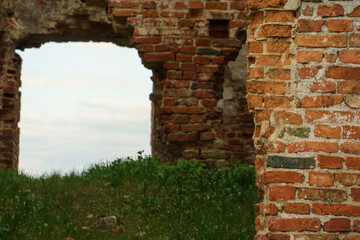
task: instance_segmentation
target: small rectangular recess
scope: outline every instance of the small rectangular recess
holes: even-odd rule
[[[228,38],[229,36],[229,20],[223,20],[216,19],[212,20],[209,20],[209,36],[213,38]]]

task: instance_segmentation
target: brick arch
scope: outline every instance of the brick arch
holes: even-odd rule
[[[201,159],[210,166],[231,164],[227,159],[253,161],[252,141],[253,123],[252,116],[248,113],[245,100],[245,83],[239,84],[232,80],[233,73],[228,68],[235,60],[246,39],[245,29],[247,22],[245,1],[223,2],[193,1],[171,1],[83,0],[60,1],[50,0],[36,0],[24,2],[19,0],[2,2],[2,26],[5,74],[6,78],[3,88],[4,133],[8,133],[3,142],[3,151],[0,161],[3,165],[17,169],[18,159],[18,139],[19,131],[17,125],[19,120],[20,98],[19,92],[21,59],[15,54],[14,50],[40,46],[44,43],[52,41],[60,42],[75,41],[103,41],[137,49],[144,65],[153,71],[153,92],[150,96],[153,105],[152,116],[152,131],[151,142],[153,155],[164,161],[175,161],[181,158],[190,159]],[[244,63],[246,52],[241,55]]]

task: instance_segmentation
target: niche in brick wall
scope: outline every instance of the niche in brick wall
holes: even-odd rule
[[[22,66],[21,111],[20,130],[20,169],[30,172],[37,172],[80,169],[87,164],[107,160],[113,160],[118,157],[133,156],[139,151],[144,150],[146,154],[150,154],[151,104],[149,100],[149,95],[152,91],[151,72],[143,66],[136,50],[105,43],[47,43],[39,49],[27,49],[23,52],[18,52],[23,60]]]
[[[209,20],[209,36],[213,38],[218,38],[222,39],[229,38],[229,20],[225,20],[213,19],[214,20]]]

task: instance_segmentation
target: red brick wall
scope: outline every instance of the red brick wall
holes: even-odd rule
[[[314,0],[294,1],[249,1],[250,15],[250,25],[248,31],[249,56],[248,103],[255,115],[256,128],[255,135],[257,179],[261,203],[255,206],[258,216],[256,220],[257,239],[306,240],[356,240],[360,239],[359,219],[360,215],[360,159],[359,108],[360,99],[358,83],[360,79],[359,21],[360,13],[360,1],[338,1]]]
[[[242,1],[180,1],[108,1],[108,7],[94,1],[70,4],[55,10],[45,3],[23,8],[24,1],[13,0],[6,12],[8,26],[0,53],[5,52],[2,64],[1,98],[2,102],[0,126],[2,130],[0,163],[17,167],[17,96],[19,60],[10,53],[16,48],[36,46],[46,41],[93,40],[105,40],[137,48],[145,66],[153,70],[154,91],[151,97],[153,104],[153,126],[152,139],[153,153],[163,160],[176,160],[180,158],[200,158],[212,165],[228,164],[222,159],[252,159],[253,154],[249,137],[254,131],[255,161],[260,202],[255,206],[257,215],[256,224],[257,235],[254,239],[291,240],[359,240],[360,193],[360,131],[359,122],[360,94],[359,37],[360,2],[347,0],[254,0]],[[244,102],[245,91],[238,89],[235,98],[225,103],[224,90],[229,85],[226,79],[226,65],[237,57],[245,37],[243,31],[249,19],[250,23],[247,30],[248,61],[247,102],[254,119],[248,112]],[[29,21],[29,9],[38,11],[30,17],[42,16],[33,25]],[[104,13],[111,21],[111,25],[100,17]],[[89,22],[84,22],[84,15],[88,14]],[[58,17],[46,15],[49,10]],[[9,130],[9,138],[4,132],[5,128]]]
[[[248,19],[245,0],[219,1],[187,1],[183,0],[175,1],[109,0],[105,6],[103,1],[58,1],[54,4],[44,1],[26,2],[15,0],[2,11],[8,27],[5,31],[6,51],[11,53],[16,48],[38,47],[45,42],[54,41],[107,41],[137,49],[144,65],[153,71],[154,88],[150,98],[153,103],[152,153],[163,161],[175,161],[179,159],[200,159],[210,166],[232,165],[232,160],[253,162],[254,156],[252,137],[254,127],[252,115],[248,112],[245,99],[245,89],[236,93],[231,103],[223,99],[224,79],[228,61],[234,61],[246,39],[245,31]],[[13,108],[12,120],[17,125],[18,109]],[[0,161],[7,165],[14,165],[4,157],[0,157]],[[16,130],[11,145],[18,146]],[[17,159],[17,151],[15,147],[11,159]],[[9,63],[5,61],[5,68]]]
[[[154,92],[152,96],[155,111],[153,135],[152,140],[153,154],[164,160],[175,160],[181,158],[191,159],[196,158],[205,160],[210,165],[219,165],[219,160],[233,159],[252,162],[253,156],[251,136],[253,131],[253,121],[247,110],[246,104],[244,100],[236,108],[237,113],[235,117],[224,119],[224,115],[218,104],[222,97],[225,68],[228,61],[236,58],[242,43],[237,36],[247,25],[246,2],[242,1],[109,1],[109,7],[115,21],[123,21],[132,26],[134,35],[129,43],[137,48],[145,65],[156,72]]]
[[[11,168],[15,170],[18,170],[19,142],[19,128],[18,128],[20,105],[20,95],[19,91],[20,83],[21,58],[17,54],[9,55],[5,53],[3,60],[5,63],[3,70],[4,77],[0,79],[1,88],[0,89],[1,94],[0,115],[0,168]]]

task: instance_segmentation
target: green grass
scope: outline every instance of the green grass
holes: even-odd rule
[[[176,166],[165,165],[149,157],[144,158],[140,157],[135,161],[128,159],[94,165],[87,170],[79,174],[72,173],[61,177],[57,176],[46,176],[35,178],[7,171],[0,171],[0,239],[17,240],[63,239],[70,237],[76,240],[103,239],[192,240],[224,240],[228,239],[241,240],[253,239],[255,234],[253,205],[256,201],[255,170],[250,166],[240,166],[232,168],[212,169],[203,169],[200,163],[181,162]],[[119,221],[118,232],[111,229],[103,229],[100,223],[100,217],[115,215]]]

